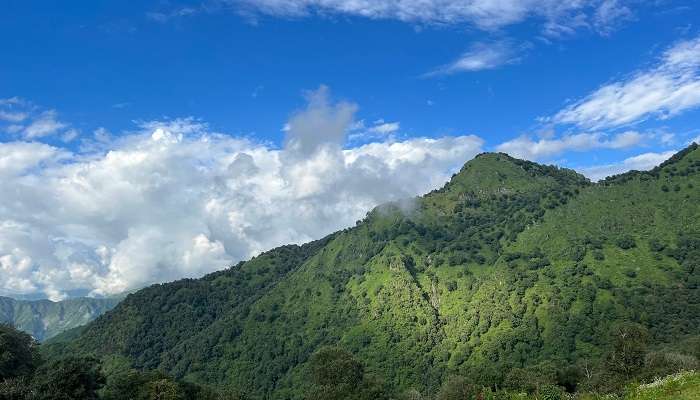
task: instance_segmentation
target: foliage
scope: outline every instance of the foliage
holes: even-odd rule
[[[32,381],[33,400],[98,400],[97,392],[106,381],[102,374],[97,360],[89,358],[69,357],[48,362],[37,369]]]
[[[452,376],[447,379],[438,393],[436,399],[439,400],[469,400],[477,398],[481,391],[468,382],[464,377]]]
[[[365,376],[363,365],[345,350],[335,347],[324,347],[314,354],[310,361],[310,365],[312,373],[313,385],[305,397],[315,400],[379,400],[388,397],[383,388],[381,382],[370,376]]]
[[[38,364],[39,361],[35,343],[31,336],[25,333],[19,331],[8,325],[4,325],[0,324],[0,381],[11,378],[15,378],[32,373]]]

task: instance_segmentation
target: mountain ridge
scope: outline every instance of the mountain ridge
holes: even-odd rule
[[[67,330],[86,324],[95,318],[114,307],[121,299],[120,297],[106,298],[76,298],[55,302],[48,300],[18,300],[8,297],[0,296],[0,322],[12,325],[30,334],[37,340],[42,341],[53,337]]]
[[[357,225],[302,246],[291,245],[276,248],[231,268],[198,279],[151,286],[127,297],[121,304],[86,327],[75,340],[49,346],[49,354],[68,350],[113,357],[139,369],[163,369],[181,378],[217,386],[233,387],[255,398],[298,398],[306,388],[305,363],[320,346],[332,344],[347,348],[391,386],[404,389],[416,387],[433,393],[448,374],[460,374],[490,385],[502,385],[509,370],[550,362],[562,365],[600,358],[608,344],[608,329],[617,321],[632,321],[648,327],[657,344],[694,334],[700,326],[699,269],[694,267],[698,241],[700,152],[695,144],[650,174],[628,174],[595,184],[572,170],[542,165],[496,153],[483,154],[470,161],[443,186],[408,204],[396,202],[376,207]]]

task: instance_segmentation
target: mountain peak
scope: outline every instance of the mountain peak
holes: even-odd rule
[[[464,165],[458,173],[454,175],[444,189],[452,188],[464,190],[471,190],[476,188],[487,189],[501,189],[506,188],[518,191],[532,189],[532,186],[549,183],[564,185],[584,186],[590,184],[589,180],[573,170],[549,165],[545,165],[525,160],[515,158],[505,153],[493,152],[486,152],[478,155]]]

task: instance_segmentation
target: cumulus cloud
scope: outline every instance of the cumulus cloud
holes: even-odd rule
[[[337,14],[375,19],[392,19],[414,23],[437,24],[455,24],[464,23],[473,25],[482,29],[493,30],[532,18],[542,19],[554,32],[553,26],[559,26],[558,32],[569,26],[592,26],[593,24],[612,23],[625,14],[620,11],[624,6],[621,1],[600,0],[422,0],[241,0],[226,0],[240,11],[250,14],[260,14],[281,17],[305,17],[311,15]]]
[[[676,153],[676,150],[659,153],[651,152],[645,153],[632,157],[624,159],[622,162],[596,166],[577,168],[578,171],[593,181],[597,181],[606,177],[626,172],[632,170],[638,170],[640,171],[649,170],[657,166],[669,158]]]
[[[81,288],[95,295],[116,293],[155,282],[198,276],[221,268],[278,245],[308,241],[353,224],[375,205],[424,193],[442,184],[455,170],[481,150],[483,141],[475,135],[376,142],[353,148],[342,148],[344,136],[354,121],[355,104],[330,101],[326,88],[309,95],[309,105],[292,116],[283,149],[210,131],[206,124],[190,119],[142,123],[138,131],[112,140],[95,150],[73,153],[37,142],[13,142],[0,144],[0,269],[0,294],[43,293],[55,300]]]
[[[519,61],[519,53],[528,46],[524,45],[519,47],[508,41],[496,41],[494,42],[480,42],[473,44],[469,50],[464,53],[456,60],[451,63],[438,68],[426,75],[433,76],[451,74],[459,72],[472,72],[496,68],[506,64],[511,64]]]
[[[635,146],[642,142],[647,136],[635,131],[627,131],[610,136],[602,133],[587,133],[568,135],[558,138],[544,138],[534,139],[528,136],[522,136],[503,143],[497,146],[497,150],[514,156],[531,160],[541,160],[545,158],[561,154],[567,151],[588,151],[594,149],[620,149]]]
[[[659,63],[651,69],[639,71],[626,79],[604,85],[586,97],[565,108],[551,118],[552,123],[571,124],[590,129],[600,129],[613,128],[639,122],[652,117],[665,119],[700,106],[700,37],[691,40],[681,41],[665,51]]]
[[[318,90],[307,94],[308,105],[305,109],[293,115],[285,126],[286,138],[286,146],[288,150],[293,151],[305,156],[315,152],[322,146],[341,146],[344,142],[348,127],[352,124],[358,106],[344,101],[333,105],[329,101],[329,89],[325,86],[321,86]]]

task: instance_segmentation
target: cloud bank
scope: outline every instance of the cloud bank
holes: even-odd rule
[[[104,136],[98,150],[76,153],[30,140],[0,143],[0,274],[0,294],[43,293],[51,299],[59,299],[74,291],[83,290],[94,295],[107,295],[157,282],[203,275],[278,245],[308,241],[353,224],[376,204],[421,194],[441,185],[454,171],[480,151],[484,141],[475,136],[464,136],[377,142],[350,149],[343,148],[344,137],[354,122],[355,104],[330,102],[326,88],[309,94],[309,105],[291,117],[283,149],[210,131],[206,125],[192,119],[143,123],[138,132],[115,139]]]

